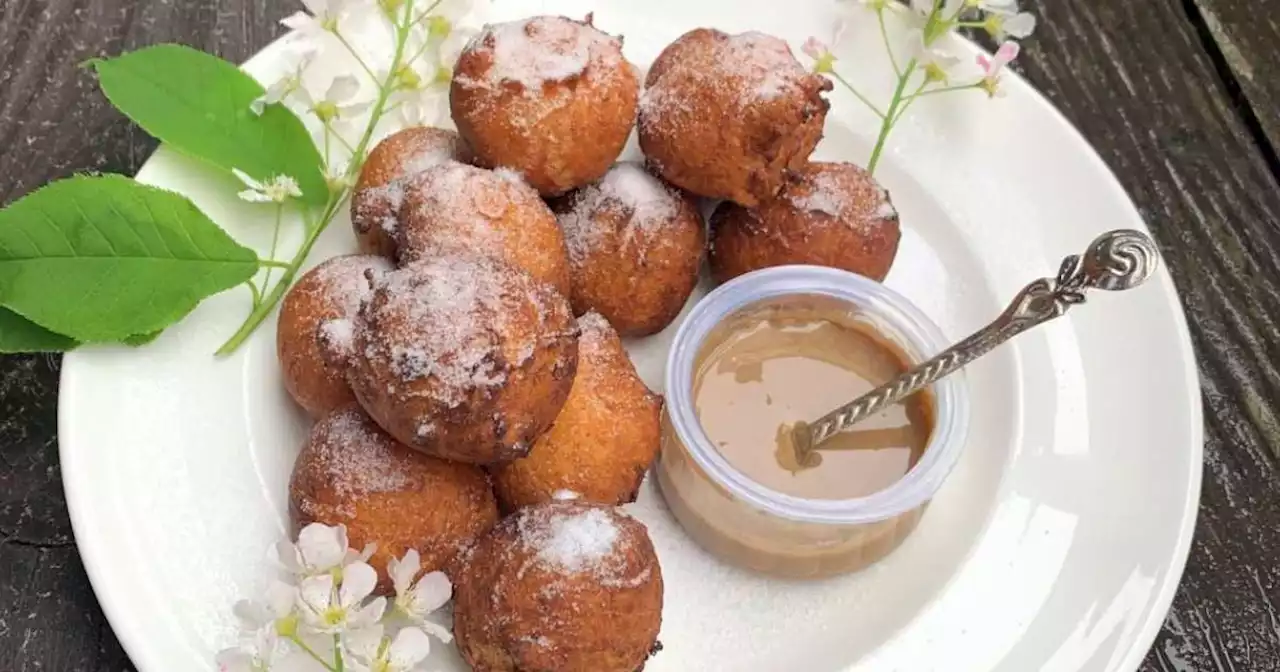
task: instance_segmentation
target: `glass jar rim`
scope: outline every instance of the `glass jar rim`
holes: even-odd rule
[[[742,275],[713,290],[694,307],[677,331],[666,362],[665,375],[666,403],[672,426],[691,457],[706,475],[732,495],[767,513],[802,522],[833,524],[864,524],[888,519],[919,507],[934,496],[958,461],[967,435],[970,414],[968,390],[961,372],[954,373],[931,386],[935,405],[934,428],[924,452],[914,466],[892,486],[863,497],[835,500],[809,499],[779,492],[755,482],[736,468],[712,445],[697,417],[693,401],[694,363],[707,336],[722,320],[749,305],[786,296],[817,295],[848,303],[887,329],[885,335],[902,347],[915,362],[931,357],[950,345],[940,328],[906,297],[869,278],[842,270],[816,266],[793,265],[773,267]]]

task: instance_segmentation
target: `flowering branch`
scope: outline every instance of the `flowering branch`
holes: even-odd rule
[[[321,157],[330,195],[322,208],[303,208],[304,239],[278,280],[271,285],[269,275],[255,292],[254,307],[239,329],[216,352],[221,356],[236,351],[273,311],[288,290],[318,240],[350,196],[377,131],[387,114],[397,109],[406,123],[423,123],[423,111],[437,106],[423,98],[446,95],[453,57],[448,39],[455,31],[449,18],[434,14],[442,0],[363,0],[302,0],[308,10],[286,18],[282,23],[299,33],[303,47],[298,51],[298,63],[289,74],[268,88],[265,95],[253,103],[252,110],[260,115],[271,104],[294,104],[321,124]],[[343,34],[340,25],[352,15],[361,11],[377,12],[387,23],[394,41],[393,53],[385,68],[377,71]],[[358,74],[368,79],[377,92],[372,101],[359,99],[360,80],[350,73],[334,77],[322,97],[314,98],[303,79],[316,54],[331,43],[347,51],[359,66]],[[278,182],[286,185],[293,180],[283,175],[272,183],[240,194],[245,200],[277,203],[296,202],[296,190],[269,189]],[[343,132],[365,113],[368,117],[353,144]],[[348,153],[344,165],[339,161],[342,150]]]
[[[448,630],[425,619],[446,603],[451,595],[452,585],[441,572],[429,572],[413,583],[421,570],[418,553],[412,549],[400,560],[392,559],[387,570],[394,578],[396,597],[391,611],[385,597],[370,597],[379,577],[367,561],[375,550],[370,546],[360,553],[348,547],[346,528],[312,524],[302,529],[296,543],[282,542],[272,549],[273,560],[291,579],[271,583],[263,603],[240,601],[233,609],[242,626],[238,644],[217,654],[219,672],[267,672],[293,655],[302,654],[330,672],[407,672],[417,669],[430,653],[429,633],[446,642],[453,639]],[[318,651],[316,642],[326,642]]]
[[[869,172],[874,173],[891,132],[915,101],[927,95],[975,89],[983,90],[991,97],[1003,95],[999,85],[1002,71],[1019,53],[1019,43],[1008,38],[1025,38],[1034,31],[1035,17],[1017,10],[1016,0],[963,0],[959,3],[942,0],[904,0],[905,4],[892,0],[855,0],[875,14],[881,37],[897,79],[892,97],[883,109],[858,90],[835,70],[836,57],[833,52],[842,38],[845,28],[843,22],[837,27],[830,45],[812,37],[804,43],[803,51],[815,60],[813,71],[829,76],[847,89],[881,119],[881,126],[867,166]],[[959,60],[945,49],[945,38],[957,29],[966,27],[981,28],[1002,42],[994,56],[980,55],[977,60],[982,72],[978,79],[953,85],[951,71]],[[904,18],[912,35],[913,53],[903,66],[894,49],[886,19],[890,14]]]

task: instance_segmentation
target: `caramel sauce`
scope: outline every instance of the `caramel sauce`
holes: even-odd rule
[[[928,394],[918,394],[860,423],[856,429],[836,436],[824,443],[814,466],[800,467],[786,433],[796,421],[812,421],[907,370],[906,355],[850,313],[849,306],[814,297],[789,297],[786,302],[760,305],[736,314],[717,327],[704,343],[696,364],[693,387],[696,412],[705,434],[730,464],[757,483],[784,494],[813,499],[848,499],[874,494],[901,479],[921,457],[933,430],[932,402]]]

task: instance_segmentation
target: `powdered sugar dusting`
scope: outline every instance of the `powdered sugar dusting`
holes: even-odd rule
[[[349,407],[329,415],[314,426],[309,446],[313,462],[340,499],[348,501],[351,497],[402,490],[411,485],[413,480],[405,471],[401,462],[396,458],[394,439],[384,433],[359,408]]]
[[[352,345],[352,320],[365,300],[372,294],[372,282],[366,274],[371,272],[375,277],[390,270],[390,263],[380,257],[368,255],[352,255],[334,258],[317,267],[306,278],[307,283],[313,285],[338,316],[320,323],[318,337],[324,340],[325,344],[337,352],[349,352]]]
[[[691,43],[676,47],[676,55],[662,74],[645,92],[641,100],[642,120],[645,124],[677,124],[690,122],[700,112],[691,108],[686,96],[695,91],[715,91],[722,102],[738,105],[737,109],[721,110],[728,115],[760,103],[779,98],[790,93],[804,91],[803,83],[810,74],[795,58],[786,42],[778,38],[758,32],[729,35],[716,31],[708,31],[712,43],[707,45],[698,44],[701,40],[689,38]]]
[[[848,204],[846,198],[847,194],[837,180],[827,173],[820,173],[809,183],[810,189],[809,194],[794,196],[789,196],[788,200],[796,207],[813,212],[818,212],[836,217],[840,216]]]
[[[599,571],[606,567],[614,554],[621,532],[612,516],[597,507],[556,511],[538,524],[532,524],[529,516],[521,520],[520,532],[523,543],[536,552],[537,561],[556,570],[572,573]]]
[[[348,318],[341,318],[324,322],[320,327],[320,336],[327,344],[341,352],[349,352],[354,342],[354,326],[352,320]]]
[[[541,16],[518,21],[489,25],[467,46],[466,51],[487,51],[491,53],[491,64],[484,82],[468,83],[495,87],[507,82],[520,84],[528,91],[540,91],[545,83],[568,80],[585,74],[595,58],[611,58],[617,60],[618,48],[616,40],[590,26],[575,22],[563,17]]]
[[[680,209],[679,195],[636,163],[624,162],[616,165],[597,183],[583,188],[574,195],[571,208],[559,217],[571,263],[581,264],[606,241],[616,237],[620,246],[625,247],[663,239],[663,230],[674,225]],[[597,219],[606,212],[625,219],[625,223],[618,232],[607,228]]]
[[[503,353],[504,344],[516,351],[534,351],[538,334],[526,329],[508,329],[510,316],[519,314],[529,300],[537,304],[543,299],[531,278],[495,261],[478,257],[447,255],[418,262],[383,277],[367,316],[381,328],[370,329],[365,319],[357,325],[357,342],[363,345],[366,359],[382,362],[404,384],[429,378],[432,385],[411,387],[453,408],[462,404],[473,390],[494,390],[506,383],[509,367]]]
[[[828,215],[844,225],[854,228],[859,228],[872,225],[876,221],[898,219],[898,214],[891,202],[888,192],[866,171],[855,165],[847,163],[819,163],[811,163],[804,171],[802,181],[787,188],[783,193],[784,200],[796,208],[810,212]]]

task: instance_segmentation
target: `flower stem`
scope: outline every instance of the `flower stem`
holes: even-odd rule
[[[276,255],[282,222],[283,204],[277,204],[272,240],[268,257],[273,259]],[[264,287],[269,286],[273,267],[268,265],[262,282]],[[255,301],[256,306],[259,301]]]
[[[923,91],[929,82],[928,78],[920,83],[913,93],[905,97],[903,102],[898,111],[893,121],[894,124],[901,120],[911,105],[921,96]]]
[[[307,236],[291,262],[286,263],[260,259],[259,264],[284,269],[283,275],[262,302],[257,305],[234,335],[216,351],[215,355],[224,356],[230,354],[240,347],[271,313],[289,288],[319,237],[336,213],[338,204],[344,199],[331,197],[330,204],[327,206],[320,225],[308,230]]]
[[[251,292],[253,305],[256,308],[262,300],[261,293],[256,284],[251,278],[245,284]]]
[[[889,106],[884,115],[881,129],[867,166],[868,172],[874,174],[888,137],[898,119],[898,110],[904,99],[903,94],[910,79],[916,68],[917,60],[913,58],[908,63],[904,71],[899,77],[895,92]]]
[[[837,72],[833,70],[829,73],[863,103],[874,113],[883,120],[886,114],[882,111],[872,102],[862,94],[849,82]]]
[[[889,58],[896,75],[901,76],[902,72],[901,68],[895,56],[893,47],[889,38],[884,17],[884,9],[881,8],[876,11],[878,20],[880,33]]]
[[[297,634],[288,636],[288,640],[313,659],[320,664],[327,670],[331,672],[338,672],[334,667],[320,656],[303,641]]]
[[[318,220],[312,222],[306,212],[303,220],[307,222],[306,233],[303,243],[290,261],[259,260],[259,265],[271,268],[283,268],[284,272],[279,281],[254,308],[236,332],[217,350],[216,355],[221,356],[229,355],[241,346],[274,310],[292,284],[320,236],[332,221],[352,190],[348,187],[332,195]],[[362,168],[364,156],[369,147],[378,124],[385,113],[392,90],[390,83],[403,62],[411,26],[407,18],[412,16],[413,0],[406,0],[406,22],[395,25],[397,42],[387,80],[379,84],[379,93],[370,113],[370,120],[347,168],[347,177],[355,177]]]
[[[981,88],[982,84],[981,79],[980,81],[963,85],[956,85],[923,91],[919,91],[908,98],[913,99],[917,97],[921,97],[935,94]]]
[[[344,664],[340,637],[337,633],[333,635],[334,659],[334,672],[344,672]]]

